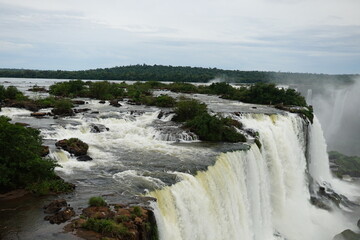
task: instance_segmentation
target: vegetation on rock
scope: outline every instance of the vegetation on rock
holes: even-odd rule
[[[54,173],[54,168],[58,166],[55,162],[49,159],[40,158],[44,147],[41,146],[42,141],[38,130],[10,123],[10,119],[2,116],[0,116],[0,141],[2,145],[0,149],[0,189],[1,193],[21,188],[26,188],[38,194],[46,194],[50,192],[67,192],[72,190],[74,186],[65,182]]]
[[[189,100],[182,100],[178,102],[175,108],[175,114],[174,121],[185,122],[184,126],[189,129],[193,132],[198,135],[200,140],[211,141],[239,142],[245,142],[246,140],[245,136],[237,131],[234,126],[241,127],[241,125],[239,122],[235,122],[227,118],[215,116],[210,115],[207,110],[207,106],[196,100],[193,99]]]
[[[56,143],[55,145],[60,148],[61,148],[70,153],[76,155],[74,156],[79,156],[86,155],[89,147],[88,145],[79,139],[77,138],[72,138],[68,139],[64,139],[57,142]]]
[[[103,198],[99,196],[94,196],[96,197],[92,197],[90,198],[88,203],[90,204],[88,205],[94,207],[107,206],[107,204]]]

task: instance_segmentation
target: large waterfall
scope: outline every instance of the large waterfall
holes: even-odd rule
[[[345,218],[340,211],[334,210],[330,212],[316,207],[310,203],[309,180],[309,174],[320,174],[316,181],[333,181],[325,159],[320,159],[320,164],[316,163],[318,156],[326,158],[326,147],[324,139],[312,139],[307,150],[307,131],[305,121],[295,114],[281,115],[274,115],[255,114],[238,117],[246,128],[254,129],[259,133],[261,145],[260,149],[254,143],[248,151],[234,151],[221,154],[214,165],[209,167],[206,171],[198,172],[195,176],[184,173],[177,173],[182,180],[175,184],[150,193],[158,202],[153,203],[161,240],[191,240],[195,239],[212,240],[231,240],[235,239],[248,240],[286,239],[291,240],[330,240],[338,233],[352,226]],[[309,135],[310,139],[323,134],[316,118],[314,123],[310,128]],[[307,164],[307,151],[312,155],[310,170]]]

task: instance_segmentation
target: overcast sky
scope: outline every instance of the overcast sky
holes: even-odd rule
[[[180,0],[21,0],[0,0],[0,68],[63,69],[72,70],[109,67],[133,64],[154,64],[211,67],[229,69],[329,73],[360,73],[360,0]]]

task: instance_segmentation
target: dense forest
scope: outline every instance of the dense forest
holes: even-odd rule
[[[48,70],[9,69],[0,69],[0,77],[29,78],[71,79],[86,79],[109,80],[125,80],[148,81],[161,81],[184,82],[207,82],[217,78],[223,79],[228,82],[248,83],[263,82],[288,83],[312,83],[315,81],[328,81],[351,82],[352,78],[360,75],[333,75],[321,74],[299,73],[273,72],[253,71],[225,70],[214,68],[184,67],[176,66],[148,65],[140,65],[120,66],[118,67],[76,71]]]

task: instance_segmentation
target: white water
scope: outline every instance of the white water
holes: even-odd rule
[[[310,133],[309,156],[309,172],[312,177],[319,185],[324,186],[328,186],[332,188],[335,192],[346,196],[350,199],[355,200],[360,194],[359,189],[348,183],[333,177],[330,171],[329,160],[327,150],[327,146],[321,126],[319,120],[315,115],[313,124],[310,127]]]
[[[245,127],[256,129],[260,134],[261,150],[254,144],[247,152],[241,151],[231,152],[220,155],[214,166],[209,167],[206,172],[198,172],[196,176],[178,173],[183,180],[169,187],[150,193],[153,197],[157,198],[157,203],[153,203],[161,240],[187,240],[194,239],[213,240],[225,239],[258,240],[277,239],[300,240],[330,240],[337,234],[347,228],[353,227],[340,212],[335,210],[330,212],[317,208],[310,204],[310,199],[305,152],[306,143],[303,121],[300,117],[291,114],[287,116],[273,115],[245,115],[240,118]],[[331,176],[328,172],[328,166],[322,163],[311,166],[311,173],[316,174],[320,173],[319,179],[332,180]],[[322,132],[316,120],[312,130],[312,135],[317,135]],[[323,152],[323,146],[313,148]]]

